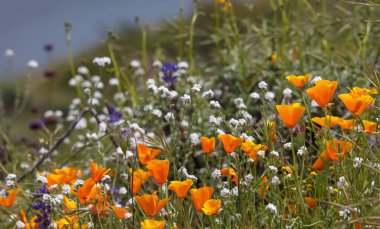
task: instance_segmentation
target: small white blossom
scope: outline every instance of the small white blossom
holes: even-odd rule
[[[97,65],[101,67],[104,67],[106,65],[111,64],[111,59],[108,57],[95,57],[93,61],[93,64]]]
[[[220,195],[225,198],[229,196],[230,194],[230,190],[226,189],[228,188],[224,188],[220,191]]]
[[[184,128],[188,128],[189,126],[189,122],[185,120],[182,120],[182,123],[181,121],[180,126]]]
[[[260,81],[258,85],[259,88],[262,89],[266,89],[268,85],[267,84],[265,81]]]
[[[261,150],[260,150],[257,152],[257,156],[261,158],[264,158],[265,156],[265,151]]]
[[[238,187],[234,186],[236,187],[232,188],[231,193],[232,195],[237,196],[238,196]]]
[[[7,175],[6,180],[15,180],[17,176],[14,174],[11,173]]]
[[[287,142],[289,143],[285,143],[283,146],[286,150],[290,150],[292,146],[291,143],[292,142]]]
[[[162,114],[161,110],[157,109],[156,109],[152,111],[152,114],[158,117],[159,119],[162,115]]]
[[[27,66],[30,68],[38,68],[39,65],[37,61],[35,60],[30,60],[29,62],[28,60]]]
[[[125,219],[128,220],[132,218],[132,214],[128,212],[125,214]]]
[[[65,185],[62,186],[62,193],[65,194],[70,194],[71,192],[71,190],[70,185],[65,184]]]
[[[259,99],[260,97],[260,95],[258,93],[254,92],[252,92],[249,97],[250,99],[254,101]]]
[[[209,122],[217,126],[220,126],[223,120],[224,119],[220,117],[216,117],[212,115],[209,117]]]
[[[281,183],[280,179],[276,176],[274,176],[271,181],[271,184],[275,186],[280,185],[278,184],[282,184]]]
[[[5,52],[5,56],[9,58],[13,57],[15,54],[13,50],[11,49],[7,49]]]
[[[221,106],[218,101],[211,100],[210,102],[210,106],[213,108],[220,109],[221,107]]]
[[[363,158],[359,157],[355,157],[354,160],[354,166],[353,164],[354,168],[360,168],[362,164],[363,160]]]
[[[138,68],[142,65],[141,64],[138,60],[133,60],[130,62],[130,66],[134,68]]]
[[[190,143],[195,146],[195,145],[199,145],[200,143],[200,134],[196,133],[191,133],[190,136]]]
[[[269,171],[274,174],[276,174],[278,171],[277,167],[273,166],[268,166]]]
[[[42,183],[47,184],[47,178],[43,176],[37,175],[36,181]]]
[[[201,85],[199,84],[194,84],[192,88],[190,89],[194,92],[200,92],[201,88]]]
[[[171,99],[175,99],[178,95],[179,94],[175,91],[174,90],[170,91],[169,99],[170,98]]]
[[[274,157],[279,157],[279,153],[277,151],[273,150],[269,153],[269,154]]]
[[[124,195],[128,193],[127,189],[125,188],[127,187],[121,187],[119,190],[119,194]]]
[[[180,98],[183,104],[187,104],[191,102],[191,99],[190,95],[186,94],[185,94]]]
[[[109,85],[116,86],[119,84],[119,80],[116,78],[111,78],[109,81]]]
[[[79,66],[77,69],[77,72],[80,74],[85,75],[89,74],[89,69],[87,67],[83,66]]]
[[[26,226],[23,222],[19,220],[19,221],[16,222],[16,228],[18,229],[22,229],[26,228]]]
[[[174,120],[174,114],[172,112],[168,112],[164,117],[167,122],[170,122],[170,120]]]
[[[268,203],[268,205],[266,205],[265,209],[270,212],[276,214],[277,214],[277,207],[271,203]]]
[[[304,146],[303,146],[299,148],[297,152],[297,155],[302,156],[307,152],[307,148]]]
[[[283,94],[284,98],[291,98],[292,90],[288,88],[287,88],[283,90]]]
[[[162,62],[158,60],[155,60],[152,65],[153,67],[160,68],[162,67]]]
[[[322,78],[323,77],[318,76],[314,77],[311,81],[311,84],[316,84],[314,83],[320,80],[322,80]]]
[[[184,69],[188,69],[189,67],[189,66],[188,62],[184,61],[182,61],[178,63],[178,67]]]
[[[206,99],[210,99],[214,97],[214,92],[210,89],[207,91],[202,93],[202,97]]]
[[[275,99],[275,94],[273,92],[269,91],[267,93],[266,91],[264,98],[265,96],[265,99],[269,101],[273,101],[274,97]]]
[[[252,183],[250,182],[254,179],[253,175],[251,175],[250,173],[246,175],[244,179],[247,183]]]
[[[15,182],[16,181],[11,180],[7,180],[6,182],[6,186],[9,187],[10,187],[14,186]]]
[[[351,213],[349,209],[345,209],[340,211],[339,212],[339,216],[343,218],[343,219],[350,220],[351,218]]]
[[[344,176],[342,176],[338,178],[337,186],[339,190],[341,190],[345,188],[348,188],[349,187],[349,183],[347,181]]]
[[[218,179],[221,177],[221,171],[219,169],[215,169],[211,174],[212,179],[215,179],[213,180]]]

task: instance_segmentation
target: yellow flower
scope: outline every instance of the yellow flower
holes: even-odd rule
[[[202,209],[203,213],[207,215],[213,215],[217,214],[219,209],[220,209],[221,204],[221,200],[219,199],[209,199],[211,200],[207,200],[204,204],[204,207]]]
[[[310,74],[306,74],[308,75],[295,76],[297,75],[290,75],[286,77],[287,80],[298,88],[301,89],[308,81],[312,75]]]
[[[364,132],[371,134],[373,132],[377,129],[377,123],[366,120],[361,121],[363,122],[364,128]]]
[[[285,125],[289,128],[291,128],[295,127],[295,126],[302,115],[304,113],[305,109],[300,103],[293,103],[295,104],[287,105],[276,105],[276,108],[279,113],[280,116]]]

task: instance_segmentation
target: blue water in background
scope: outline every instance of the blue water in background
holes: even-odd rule
[[[150,24],[159,22],[165,18],[171,18],[176,17],[179,13],[180,6],[183,5],[186,12],[191,12],[192,0],[0,0],[0,78],[8,78],[10,69],[9,62],[4,53],[9,48],[15,51],[15,67],[20,73],[26,69],[27,62],[31,59],[37,60],[41,67],[47,63],[47,58],[43,48],[45,44],[50,43],[54,46],[52,56],[56,59],[64,58],[66,54],[66,49],[64,25],[66,21],[72,23],[72,45],[74,52],[79,52],[87,49],[100,42],[105,38],[108,31],[112,30],[116,30],[122,25],[128,24],[133,24],[136,16],[140,17],[142,21]]]

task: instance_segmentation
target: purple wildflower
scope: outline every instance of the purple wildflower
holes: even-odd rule
[[[178,66],[176,64],[172,63],[164,63],[161,69],[161,71],[163,74],[162,78],[166,83],[171,84],[169,83],[173,83],[177,80],[177,76],[173,73],[176,73],[178,70]]]
[[[118,122],[122,117],[122,115],[115,106],[111,105],[107,105],[107,109],[109,114],[109,122],[112,123]]]

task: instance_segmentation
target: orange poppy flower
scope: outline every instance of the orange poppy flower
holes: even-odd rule
[[[141,196],[135,196],[135,198],[137,202],[141,208],[145,213],[146,214],[152,217],[156,215],[168,202],[171,199],[167,198],[159,201],[158,198],[159,197],[155,194],[150,194],[152,195],[146,194],[145,194]]]
[[[301,89],[308,81],[312,75],[310,74],[309,74],[302,76],[290,75],[286,77],[287,80],[298,88]]]
[[[91,190],[96,183],[95,182],[92,178],[87,178],[89,179],[86,179],[83,185],[84,186],[79,186],[77,191],[77,195],[79,200],[81,204],[86,205],[90,204],[90,200],[89,195],[91,191]]]
[[[209,155],[210,154],[214,151],[215,147],[215,138],[213,137],[209,138],[205,137],[201,137],[201,143],[202,149],[205,153]]]
[[[349,87],[350,93],[360,95],[366,95],[377,94],[377,90],[375,89],[371,89],[356,87],[355,87],[351,89]]]
[[[169,170],[169,161],[167,160],[152,160],[147,163],[146,167],[149,171],[158,185],[162,185],[165,184],[166,181],[168,176]]]
[[[185,179],[187,180],[180,182],[182,181],[171,181],[169,187],[168,185],[168,190],[171,190],[175,192],[179,198],[180,198],[184,199],[187,195],[187,193],[190,188],[193,184],[193,181],[190,179]]]
[[[118,207],[116,206],[111,206],[111,207],[115,214],[119,219],[125,219],[125,214],[129,212],[127,209]]]
[[[76,180],[78,177],[78,175],[79,169],[71,168],[72,167],[67,167],[63,169],[54,169],[55,173],[51,173],[46,176],[46,177],[48,181],[47,185],[48,187],[52,185],[57,184],[59,185],[65,183],[69,184]]]
[[[374,99],[371,96],[367,95],[360,95],[349,93],[344,93],[346,94],[342,94],[338,95],[338,96],[348,110],[358,115],[362,114],[364,111],[368,106],[368,105],[372,103]]]
[[[337,123],[342,129],[347,130],[351,130],[353,128],[355,121],[355,119],[346,120],[344,119],[339,119]]]
[[[138,157],[141,164],[145,165],[149,162],[148,161],[152,160],[159,154],[160,150],[158,149],[154,149],[146,146],[142,144],[138,144],[137,148],[138,152]]]
[[[307,95],[312,99],[321,107],[326,107],[332,99],[335,91],[337,89],[338,83],[337,81],[322,80],[318,80],[320,81],[315,82],[315,86],[310,88],[306,90]]]
[[[165,221],[159,221],[148,219],[146,219],[142,222],[141,223],[142,229],[163,229],[165,226]]]
[[[366,120],[361,121],[363,122],[364,128],[364,132],[371,134],[373,132],[377,129],[377,123]]]
[[[98,167],[97,163],[93,162],[91,162],[91,176],[92,178],[96,183],[100,181],[111,169],[106,169],[102,167]]]
[[[334,116],[328,115],[324,117],[313,117],[311,120],[319,125],[323,127],[329,128],[333,127],[337,125],[340,119],[341,118]]]
[[[35,219],[37,219],[37,216],[34,216],[30,221],[29,223],[28,220],[27,220],[25,212],[22,210],[19,211],[20,217],[20,221],[24,223],[25,225],[25,229],[37,229],[38,227],[38,223],[35,222]]]
[[[306,201],[308,207],[311,208],[315,208],[315,207],[318,202],[318,200],[310,197],[305,197],[305,201]]]
[[[88,227],[88,225],[86,224],[80,224],[78,223],[79,217],[78,215],[73,215],[75,216],[66,216],[54,222],[57,224],[57,228],[60,229],[70,228],[71,229],[87,229]]]
[[[267,147],[264,145],[260,144],[256,144],[253,142],[249,140],[246,140],[241,146],[241,148],[251,159],[256,160],[257,160],[257,155],[258,151],[262,150],[265,151],[267,150]]]
[[[325,167],[324,166],[327,161],[328,163],[328,155],[326,151],[322,151],[321,155],[319,156],[312,166],[312,169],[318,171],[323,170]]]
[[[299,103],[293,103],[295,104],[288,105],[282,104],[284,105],[276,105],[276,108],[282,120],[286,126],[286,127],[291,128],[295,127],[298,121],[304,112],[306,108]]]
[[[213,215],[217,214],[219,209],[220,209],[222,203],[220,199],[209,199],[204,203],[204,207],[202,209],[203,213],[207,215]]]
[[[17,195],[18,195],[19,191],[15,190],[8,190],[8,192],[6,193],[8,193],[7,197],[3,198],[4,197],[0,197],[0,205],[6,207],[11,207],[13,204]]]
[[[327,140],[326,145],[328,156],[329,158],[334,161],[338,161],[339,159],[339,152],[342,159],[351,149],[352,149],[353,145],[351,142],[344,140],[333,139],[333,141],[328,141]]]
[[[269,189],[268,180],[266,176],[264,176],[260,182],[261,186],[259,189],[259,195],[260,197],[264,197],[265,195],[265,191]]]
[[[198,189],[191,189],[190,191],[194,206],[196,210],[200,212],[204,206],[205,202],[210,199],[214,191],[214,188],[205,186]]]
[[[221,174],[225,175],[226,176],[230,179],[238,186],[239,180],[238,182],[238,177],[234,169],[233,168],[229,168],[228,167],[224,168],[220,170]]]
[[[222,143],[225,151],[230,154],[235,151],[236,148],[242,143],[243,139],[244,138],[237,138],[229,134],[220,134],[218,137],[218,138]]]
[[[130,187],[132,191],[133,194],[137,194],[141,188],[144,181],[148,179],[151,176],[150,172],[143,171],[142,169],[137,169],[139,170],[133,171],[133,180],[131,177],[130,182]],[[130,173],[132,173],[132,169],[130,169]]]

